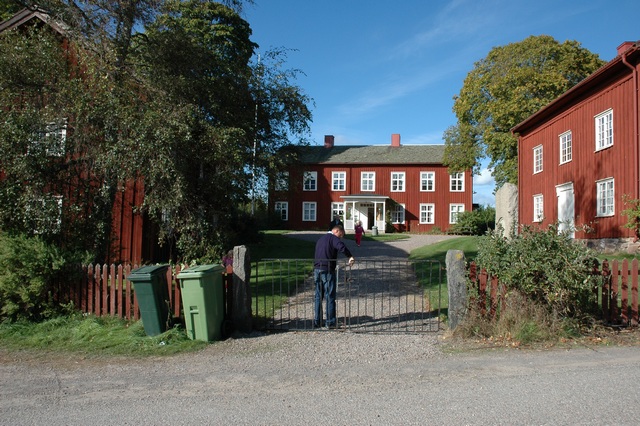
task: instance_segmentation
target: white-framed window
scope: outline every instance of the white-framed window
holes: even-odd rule
[[[303,202],[303,209],[302,220],[305,221],[316,221],[316,217],[317,203],[315,202]]]
[[[614,110],[610,109],[606,111],[595,116],[596,151],[604,149],[609,147],[613,145],[613,111]]]
[[[391,192],[404,192],[405,190],[405,172],[391,172]]]
[[[309,172],[305,172],[304,174],[303,191],[317,191],[317,172],[315,171],[311,171]]]
[[[435,204],[420,204],[420,213],[419,222],[422,224],[435,224]]]
[[[332,190],[335,191],[345,191],[346,189],[346,172],[342,171],[337,171],[339,172],[332,172]]]
[[[284,201],[277,201],[276,203],[275,201],[275,206],[274,210],[278,216],[283,221],[288,221],[288,202]]]
[[[450,204],[449,215],[449,224],[453,224],[457,223],[458,215],[463,212],[465,207],[464,204]]]
[[[568,163],[568,162],[572,161],[572,131],[567,131],[559,136],[560,158],[560,164]]]
[[[275,178],[274,189],[277,191],[284,191],[288,190],[289,180],[289,172],[284,171],[286,172],[281,172],[277,174]]]
[[[533,222],[542,222],[543,218],[544,218],[544,214],[543,195],[539,194],[533,196]]]
[[[25,207],[25,212],[31,223],[34,234],[56,234],[60,232],[62,220],[62,212],[63,196],[48,194],[33,198]]]
[[[337,216],[339,218],[342,220],[344,219],[344,203],[340,202],[333,202],[332,205],[331,217],[333,218]]]
[[[435,172],[431,171],[426,171],[424,172],[420,172],[420,192],[431,192],[435,191]]]
[[[66,143],[67,131],[67,119],[62,119],[55,122],[48,123],[43,130],[34,137],[29,148],[29,153],[39,153],[42,149],[47,156],[55,156],[59,157],[64,156]]]
[[[453,192],[463,192],[464,190],[464,173],[462,172],[458,172],[450,174],[450,191]]]
[[[394,209],[391,210],[391,218],[392,224],[404,224],[405,220],[405,205],[403,204],[397,204]]]
[[[539,145],[533,148],[533,172],[534,174],[539,173],[543,171],[543,145]]]
[[[361,191],[366,192],[370,192],[375,191],[375,172],[361,172]]]
[[[597,193],[597,210],[596,215],[597,217],[610,216],[614,215],[615,210],[614,201],[614,180],[615,179],[611,178],[596,181]]]

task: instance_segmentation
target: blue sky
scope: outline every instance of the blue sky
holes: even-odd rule
[[[390,144],[391,133],[400,133],[402,145],[441,144],[444,130],[457,122],[452,110],[453,98],[459,91],[468,72],[494,47],[520,41],[531,35],[552,35],[557,41],[575,40],[607,62],[616,56],[616,49],[623,41],[640,41],[640,0],[607,1],[489,0],[397,0],[255,0],[256,5],[247,5],[243,15],[253,29],[252,40],[260,45],[260,53],[275,47],[293,49],[288,52],[287,67],[299,69],[304,72],[296,82],[314,101],[311,139],[313,144],[323,144],[324,135],[334,135],[336,144],[343,145]],[[494,181],[483,167],[483,174],[474,178],[474,203],[494,205]]]

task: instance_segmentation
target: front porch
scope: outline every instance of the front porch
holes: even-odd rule
[[[365,230],[371,230],[375,225],[380,233],[385,233],[386,201],[389,197],[385,196],[372,194],[371,195],[361,194],[359,195],[346,195],[341,197],[344,201],[344,217],[342,218],[346,233],[353,233],[356,221],[361,221],[362,225]]]

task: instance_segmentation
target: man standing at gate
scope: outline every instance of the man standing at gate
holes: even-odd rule
[[[341,225],[334,225],[331,230],[317,241],[315,249],[314,266],[315,293],[314,314],[314,327],[318,328],[322,326],[323,317],[322,306],[323,299],[326,299],[326,328],[336,328],[337,324],[336,313],[336,263],[338,252],[342,253],[349,258],[349,266],[353,265],[355,260],[351,253],[346,246],[341,240],[344,236],[344,227]]]

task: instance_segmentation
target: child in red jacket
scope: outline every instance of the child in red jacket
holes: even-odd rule
[[[362,222],[361,221],[357,221],[354,230],[355,228],[355,239],[357,246],[360,246],[362,237],[364,233],[364,230],[362,226]]]

